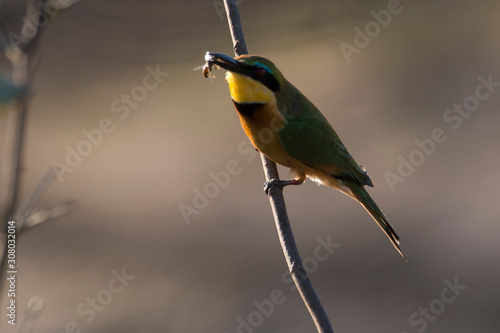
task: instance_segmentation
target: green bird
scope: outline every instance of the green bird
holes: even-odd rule
[[[388,237],[397,251],[406,259],[401,250],[399,238],[391,224],[363,186],[374,186],[365,170],[354,160],[330,124],[314,104],[287,80],[276,66],[268,59],[253,55],[244,55],[234,58],[224,54],[206,52],[205,59],[206,63],[202,73],[206,78],[214,65],[227,70],[226,79],[229,85],[230,94],[244,130],[254,147],[274,162],[289,168],[296,177],[291,180],[273,181],[272,185],[284,186],[302,184],[307,177],[320,184],[334,188],[359,202],[368,212]]]

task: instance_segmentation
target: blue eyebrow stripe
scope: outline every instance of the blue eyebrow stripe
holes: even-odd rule
[[[266,71],[269,73],[273,73],[272,72],[269,67],[266,67],[268,66],[262,64],[258,62],[256,62],[255,65],[263,68],[267,70]]]

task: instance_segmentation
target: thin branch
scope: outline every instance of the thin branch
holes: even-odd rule
[[[228,21],[230,33],[232,38],[233,46],[234,53],[238,56],[244,54],[248,54],[248,52],[242,28],[241,21],[238,9],[235,1],[229,0],[231,1],[224,0],[224,4]]]
[[[304,302],[310,313],[319,333],[333,333],[333,329],[327,314],[318,297],[303,267],[299,252],[295,242],[287,212],[282,187],[274,186],[269,189],[268,195],[280,241],[287,264],[291,275],[298,290]],[[224,2],[235,53],[237,56],[248,53],[245,42],[238,10],[234,0],[224,0]],[[261,157],[266,180],[268,182],[274,179],[279,179],[279,176],[276,164],[261,153]]]
[[[29,98],[25,93],[16,100],[13,112],[9,112],[9,127],[7,132],[7,136],[4,161],[2,168],[2,185],[5,184],[5,189],[1,189],[6,194],[4,210],[0,223],[5,233],[2,252],[0,259],[0,291],[2,291],[5,279],[4,275],[6,271],[7,263],[8,244],[7,239],[7,229],[8,221],[15,221],[15,214],[18,205],[21,179],[22,159],[24,148],[26,123],[28,110]],[[22,48],[15,45],[10,45],[7,52],[11,52],[8,56],[13,65],[12,76],[13,83],[26,87],[30,76],[28,68],[34,68],[30,62],[28,56],[22,50]],[[35,11],[37,6],[33,0],[27,3],[26,17]],[[29,39],[25,47],[28,48],[35,42],[39,34],[37,29],[32,39]]]
[[[4,202],[0,202],[1,208],[5,210],[0,213],[0,227],[7,232],[8,221],[16,221],[18,210],[20,195],[21,174],[23,166],[23,158],[27,117],[29,109],[30,95],[25,93],[18,97],[13,106],[12,112],[9,112],[9,121],[6,136],[6,144],[2,169],[0,187],[1,192],[5,195]],[[12,83],[18,86],[29,87],[38,63],[38,45],[44,25],[40,25],[41,21],[34,19],[40,16],[47,1],[41,0],[27,0],[23,27],[20,34],[15,42],[10,38],[13,31],[0,31],[6,35],[2,37],[1,49],[12,64]],[[6,270],[8,246],[7,237],[5,237],[0,260],[0,291],[2,291],[5,280],[3,276]],[[45,190],[51,182],[50,176],[46,175],[33,194],[32,200],[27,202],[27,210],[32,210],[35,202],[41,194],[40,190]],[[62,11],[67,9],[79,0],[73,0],[64,4],[56,13],[51,15],[51,19]],[[20,233],[23,223],[16,224],[17,234]],[[9,36],[9,43],[2,41]],[[19,245],[17,236],[15,245]],[[23,222],[26,216],[22,216]]]
[[[46,172],[35,187],[31,194],[20,206],[15,216],[19,219],[17,222],[17,227],[21,229],[24,227],[25,222],[30,216],[35,208],[36,203],[43,194],[51,184],[55,181],[56,177],[54,171],[50,167]]]

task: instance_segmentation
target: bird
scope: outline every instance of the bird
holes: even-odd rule
[[[226,70],[225,78],[229,86],[230,95],[245,133],[255,148],[276,163],[289,168],[295,177],[289,180],[272,180],[265,185],[266,192],[272,186],[300,185],[308,178],[318,183],[338,190],[361,204],[383,231],[399,254],[407,261],[400,247],[400,238],[387,218],[366,190],[365,186],[373,187],[373,183],[366,170],[355,161],[329,122],[314,104],[291,83],[283,75],[274,63],[264,57],[245,54],[234,58],[225,54],[206,52],[203,76],[208,77],[214,66]]]

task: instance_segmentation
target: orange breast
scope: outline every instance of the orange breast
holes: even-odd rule
[[[255,105],[252,110],[247,104],[245,111],[245,106],[239,105],[235,103],[242,127],[254,146],[272,160],[277,163],[285,166],[290,167],[292,158],[285,150],[279,141],[276,134],[284,125],[286,120],[278,111],[276,106],[265,104]]]

